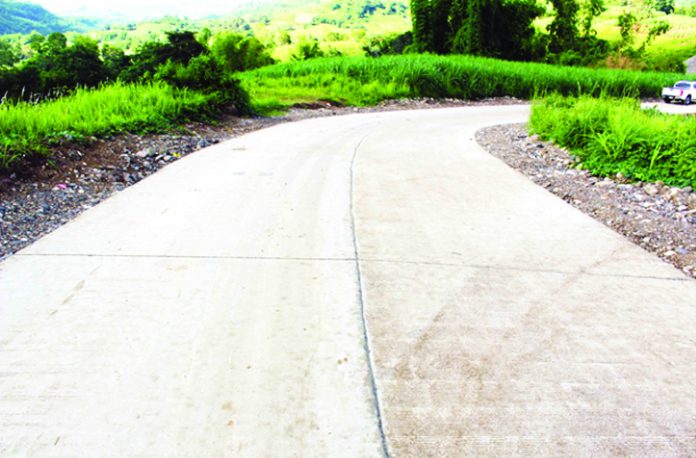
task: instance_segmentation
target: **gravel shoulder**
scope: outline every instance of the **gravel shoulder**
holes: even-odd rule
[[[177,133],[141,136],[126,134],[106,139],[94,139],[86,145],[64,144],[57,148],[51,162],[26,164],[27,174],[15,173],[0,175],[0,260],[18,251],[112,195],[139,181],[179,158],[216,143],[280,123],[318,117],[380,111],[526,103],[514,98],[499,98],[473,102],[429,99],[390,101],[374,107],[338,107],[325,103],[297,106],[282,117],[268,118],[241,118],[226,115],[214,125],[195,123],[186,125]],[[568,152],[528,135],[524,125],[503,125],[478,131],[477,139],[488,151],[548,190],[690,275],[696,278],[696,194],[692,190],[667,187],[660,184],[629,183],[622,179],[602,179],[571,167],[573,161]]]

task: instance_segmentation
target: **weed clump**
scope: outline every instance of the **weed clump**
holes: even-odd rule
[[[563,147],[569,148],[578,159],[580,166],[599,176],[613,176],[619,173],[626,177],[643,181],[660,181],[673,186],[691,186],[696,188],[696,117],[677,116],[661,113],[654,109],[644,110],[636,99],[592,98],[587,96],[577,97],[563,97],[559,95],[553,95],[533,103],[530,127],[532,132]]]

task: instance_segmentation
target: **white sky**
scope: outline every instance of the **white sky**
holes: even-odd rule
[[[60,16],[81,16],[105,18],[112,18],[117,15],[130,19],[138,19],[160,17],[168,15],[185,16],[196,18],[204,17],[216,14],[224,14],[233,11],[235,7],[243,3],[250,3],[257,0],[103,0],[99,1],[79,0],[26,0],[26,1],[39,4],[51,12]]]

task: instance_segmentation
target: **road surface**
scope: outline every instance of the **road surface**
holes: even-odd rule
[[[526,120],[528,107],[506,106],[366,114],[304,121],[261,130],[188,156],[110,199],[0,264],[0,456],[298,456],[435,456],[696,455],[696,282],[559,200],[481,150],[472,138],[481,126]]]
[[[643,108],[654,108],[662,112],[670,114],[681,115],[696,115],[696,102],[689,105],[685,105],[682,103],[666,103],[662,101],[657,102],[645,102],[641,104]]]

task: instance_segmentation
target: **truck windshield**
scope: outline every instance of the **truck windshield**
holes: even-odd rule
[[[680,83],[676,83],[674,87],[679,88],[688,88],[690,87],[689,83],[683,82],[678,82]]]

